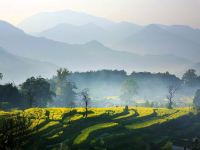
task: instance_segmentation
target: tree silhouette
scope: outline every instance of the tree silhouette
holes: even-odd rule
[[[80,94],[81,96],[82,101],[84,102],[85,112],[85,118],[87,118],[88,114],[88,106],[90,102],[89,94],[89,90],[87,89],[83,89],[85,90],[82,90]]]
[[[196,85],[196,81],[198,77],[196,73],[196,70],[192,69],[188,69],[190,70],[187,70],[184,74],[182,78],[183,83],[188,86],[192,86]]]
[[[57,74],[58,80],[62,82],[62,81],[66,80],[67,76],[70,74],[69,70],[68,70],[65,68],[61,68],[57,70]]]
[[[166,98],[168,99],[168,108],[171,109],[173,108],[173,104],[174,104],[173,98],[174,98],[177,91],[179,87],[178,85],[170,85],[168,88],[168,94]]]
[[[11,83],[6,83],[8,84],[0,85],[0,103],[6,103],[8,107],[21,107],[23,106],[24,108],[24,103],[22,95],[18,89],[15,85]]]
[[[2,80],[3,76],[2,72],[1,74],[0,72],[0,80]]]
[[[193,101],[194,107],[198,110],[200,110],[200,89],[198,89],[195,94]]]
[[[130,104],[130,102],[135,94],[137,94],[139,86],[138,88],[138,86],[137,82],[133,79],[128,79],[126,80],[125,80],[122,86],[122,87],[121,91],[122,93],[120,97],[122,100],[126,101],[126,104]]]
[[[29,102],[29,106],[30,108],[34,106],[39,107],[45,107],[49,101],[50,103],[52,99],[53,98],[51,97],[55,95],[50,89],[50,85],[45,79],[40,77],[36,78],[34,77],[32,77],[28,79],[21,85],[22,94],[23,93],[28,100]]]
[[[75,84],[69,81],[69,75],[72,73],[65,68],[59,68],[61,69],[57,70],[57,74],[54,79],[51,80],[51,86],[54,91],[55,91],[56,95],[56,99],[55,103],[60,106],[61,104],[62,106],[65,105],[67,107],[74,107],[75,105],[76,93],[75,91],[77,88]]]

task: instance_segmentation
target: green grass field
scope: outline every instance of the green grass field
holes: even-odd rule
[[[190,108],[180,108],[172,109],[158,108],[154,109],[152,108],[130,107],[128,111],[124,111],[124,108],[120,107],[115,107],[111,108],[90,108],[88,118],[84,118],[84,108],[76,108],[72,109],[68,108],[36,108],[28,109],[23,111],[19,110],[14,110],[10,112],[0,111],[0,118],[1,120],[17,115],[22,116],[29,119],[32,122],[28,128],[29,132],[24,139],[21,149],[88,149],[145,149],[154,143],[159,146],[162,146],[169,141],[173,142],[179,145],[185,144],[181,141],[186,138],[191,138],[197,134],[194,130],[200,128],[200,122],[197,115],[196,116]]]

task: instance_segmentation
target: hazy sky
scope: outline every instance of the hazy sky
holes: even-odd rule
[[[70,9],[85,12],[93,15],[105,17],[112,20],[121,21],[129,21],[140,24],[160,23],[165,24],[183,24],[192,26],[200,28],[200,0],[0,0],[0,19],[5,20],[9,22],[14,24],[18,24],[22,20],[27,17],[35,14],[39,12],[52,11],[56,11],[66,9]]]

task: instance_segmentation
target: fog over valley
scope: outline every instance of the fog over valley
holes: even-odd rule
[[[200,0],[149,0],[75,0],[16,0],[0,0],[0,150],[200,150],[200,28],[200,17],[199,12]]]

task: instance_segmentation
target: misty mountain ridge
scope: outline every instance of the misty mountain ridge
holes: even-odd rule
[[[90,15],[83,13],[73,11],[69,11],[65,10],[65,11],[37,14],[22,21],[19,27],[26,30],[28,28],[33,29],[37,28],[39,32],[38,32],[37,36],[45,37],[52,40],[57,41],[74,44],[83,44],[92,40],[96,40],[105,45],[110,47],[115,50],[126,51],[132,52],[140,54],[150,54],[161,55],[170,54],[188,59],[198,62],[199,57],[200,53],[199,49],[200,47],[200,29],[194,29],[188,26],[180,25],[174,25],[170,26],[157,24],[153,24],[145,26],[142,26],[135,24],[127,22],[114,22],[104,18]],[[74,16],[73,20],[69,17],[70,15]],[[48,22],[52,21],[52,24],[48,23]],[[40,27],[43,25],[44,28]]]
[[[125,70],[129,72],[136,71],[164,72],[169,71],[173,73],[181,74],[182,73],[191,66],[193,66],[193,62],[187,59],[176,56],[172,54],[165,54],[161,55],[157,54],[155,55],[151,54],[140,55],[136,53],[131,52],[119,51],[114,50],[95,40],[90,41],[84,44],[69,44],[62,42],[60,42],[41,37],[37,37],[29,35],[8,23],[0,21],[3,28],[0,25],[0,46],[10,53],[31,59],[42,61],[49,62],[58,66],[67,68],[72,71],[86,71],[90,70],[111,69]],[[88,25],[93,25],[92,23]],[[9,32],[9,34],[5,33]]]
[[[60,67],[58,67],[50,63],[38,61],[30,59],[29,59],[19,56],[14,55],[9,53],[4,49],[0,47],[0,70],[2,74],[3,72],[4,77],[4,81],[15,81],[15,83],[20,83],[26,79],[27,78],[33,76],[40,76],[40,75],[44,77],[52,77],[50,76],[56,72],[55,70]]]
[[[155,55],[156,56],[151,55],[143,56],[128,52],[120,51],[113,50],[94,40],[85,44],[68,44],[51,40],[44,38],[40,38],[29,35],[25,33],[18,33],[14,36],[8,38],[10,39],[7,42],[4,38],[3,42],[0,41],[0,44],[5,47],[11,52],[15,52],[19,55],[34,59],[50,62],[62,67],[67,67],[73,71],[77,71],[81,70],[82,71],[102,69],[124,69],[130,72],[131,71],[136,70],[143,71],[147,69],[147,71],[156,71],[159,67],[162,71],[165,69],[165,71],[169,70],[174,71],[178,69],[182,69],[186,66],[190,66],[192,62],[182,58],[178,59],[178,57],[172,57],[168,55],[163,56]],[[167,57],[163,62],[165,68],[158,63],[161,57]],[[175,69],[169,67],[173,61],[175,66],[179,66]],[[17,36],[21,38],[12,39]],[[84,66],[80,66],[81,63]]]
[[[79,43],[80,44],[88,42],[92,40],[96,40],[101,42],[107,45],[112,45],[117,41],[130,35],[135,33],[141,29],[141,27],[133,24],[132,23],[120,22],[122,23],[117,23],[107,28],[103,28],[93,23],[90,23],[79,26],[63,23],[55,26],[55,27],[48,29],[38,34],[38,36],[46,37],[47,38],[58,41],[74,44],[74,43],[78,44]]]
[[[135,34],[119,42],[118,46],[122,49],[126,49],[126,50],[140,53],[145,54],[149,53],[154,54],[171,54],[182,57],[187,58],[191,60],[198,61],[198,59],[200,54],[199,47],[200,49],[200,44],[193,42],[195,41],[190,40],[168,31],[162,28],[157,25],[151,25],[147,26]]]
[[[97,40],[102,39],[107,36],[105,36],[107,32],[102,28],[94,24],[90,23],[91,24],[86,24],[81,26],[77,26],[69,24],[63,23],[64,24],[60,24],[50,29],[44,31],[37,35],[40,36],[46,37],[53,40],[58,41],[74,44],[82,44],[88,42],[92,40]],[[93,38],[96,37],[96,39]]]
[[[176,34],[185,38],[192,40],[193,42],[200,43],[200,29],[197,29],[196,27],[196,29],[189,26],[180,25],[164,26],[162,24],[162,28],[163,28],[168,31],[172,33]]]
[[[90,23],[94,23],[102,27],[108,27],[114,24],[114,22],[113,22],[101,17],[97,17],[80,12],[76,12],[71,10],[62,10],[64,11],[52,12],[45,12],[34,15],[29,18],[26,19],[19,24],[20,25],[18,26],[26,32],[33,33],[40,33],[40,32],[51,28],[54,27],[59,24],[64,23],[72,24],[77,26],[86,24]]]

